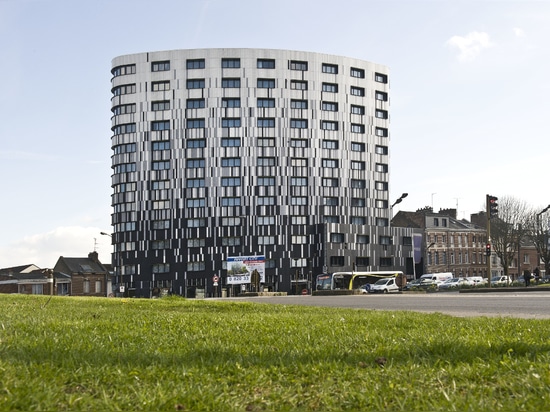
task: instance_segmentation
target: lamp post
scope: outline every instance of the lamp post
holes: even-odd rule
[[[116,247],[114,247],[114,268],[113,268],[115,275],[115,282],[117,286],[119,285],[118,272],[117,268],[118,266],[118,255],[116,249]],[[113,237],[111,234],[104,232],[100,232],[100,235],[102,235],[110,237],[112,242]]]
[[[408,196],[408,193],[403,193],[391,206],[392,208],[396,205],[402,202],[402,200]]]

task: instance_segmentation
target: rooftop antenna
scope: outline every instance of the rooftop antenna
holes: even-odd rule
[[[94,237],[94,246],[93,251],[96,252],[97,252],[97,238]]]

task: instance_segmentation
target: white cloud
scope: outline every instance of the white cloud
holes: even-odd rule
[[[517,37],[526,37],[525,32],[520,28],[513,28],[514,33],[516,36]]]
[[[43,268],[50,268],[54,266],[60,256],[71,257],[85,257],[94,250],[98,252],[100,261],[110,264],[112,247],[110,237],[99,234],[103,229],[88,227],[71,226],[69,227],[59,227],[49,232],[28,236],[6,245],[2,245],[0,251],[0,268],[10,267],[29,264],[34,264]]]
[[[459,52],[458,59],[461,61],[470,61],[476,58],[480,54],[482,50],[493,46],[487,33],[474,31],[464,36],[453,36],[447,41],[447,45],[458,48]]]

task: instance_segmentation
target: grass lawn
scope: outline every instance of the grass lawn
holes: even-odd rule
[[[22,410],[61,411],[66,410],[113,411],[295,411],[383,411],[550,411],[550,321],[506,318],[456,318],[445,315],[257,304],[242,302],[166,298],[153,300],[0,295],[0,411]]]

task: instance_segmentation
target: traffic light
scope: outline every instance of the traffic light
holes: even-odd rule
[[[488,243],[486,245],[486,256],[491,256],[491,245],[492,244]]]
[[[488,202],[488,210],[489,216],[490,218],[498,216],[498,202],[497,204],[498,199],[497,197],[489,195],[487,195]]]

